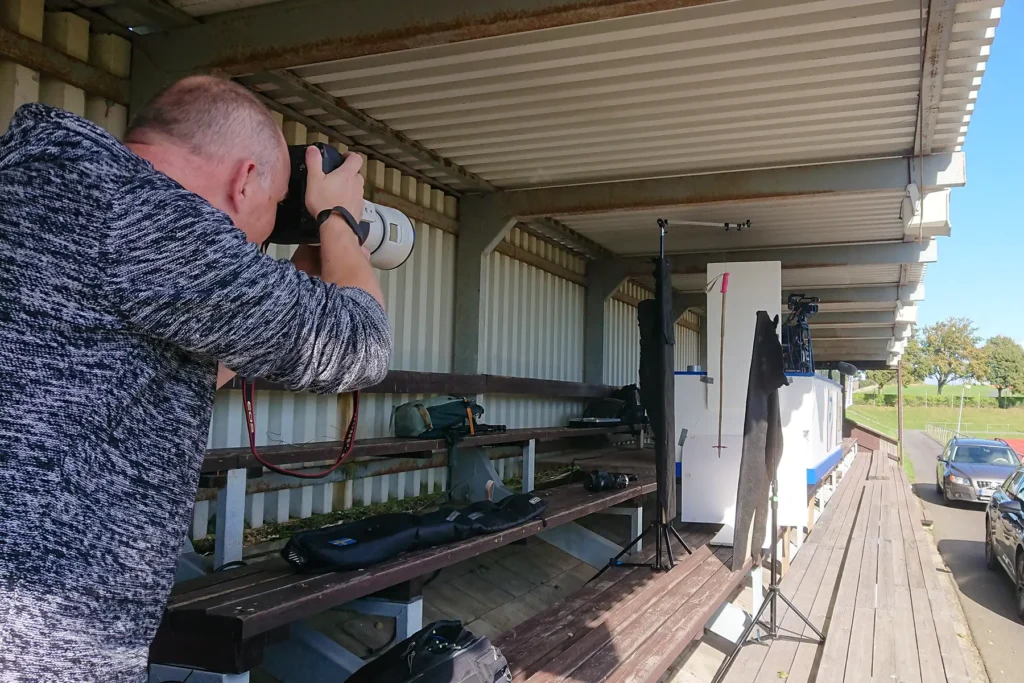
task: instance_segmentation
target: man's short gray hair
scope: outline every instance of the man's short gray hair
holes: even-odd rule
[[[134,116],[125,135],[125,142],[152,142],[154,134],[171,140],[186,147],[193,153],[205,159],[233,159],[251,156],[257,165],[257,171],[264,182],[279,162],[281,133],[279,126],[265,106],[246,88],[230,80],[209,76],[191,76],[174,83],[162,91]]]

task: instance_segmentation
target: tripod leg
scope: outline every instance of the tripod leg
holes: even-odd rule
[[[825,636],[818,628],[813,625],[807,617],[796,608],[793,604],[782,592],[777,590],[776,593],[785,603],[817,636],[820,642],[825,642]]]
[[[679,542],[683,548],[688,554],[692,554],[692,551],[685,541],[683,540],[681,536],[676,529],[669,524],[668,527]]]
[[[664,536],[664,540],[669,560],[669,564],[670,568],[674,568],[675,562],[674,555],[672,551],[671,546],[669,535],[666,527],[662,527],[662,532]]]
[[[586,583],[590,583],[594,581],[609,569],[617,563],[620,558],[624,555],[632,548],[650,531],[654,525],[653,523],[644,530],[636,537],[630,541],[628,545],[624,546],[619,553],[609,560],[608,564],[604,567]]]
[[[746,643],[752,631],[759,623],[770,601],[773,601],[773,595],[770,591],[762,603],[758,611],[744,630],[737,642],[733,650],[723,662],[715,676],[712,680],[712,683],[720,683],[725,676],[739,652]]]

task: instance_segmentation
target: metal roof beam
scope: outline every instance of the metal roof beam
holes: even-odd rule
[[[349,105],[342,98],[337,98],[287,71],[266,71],[246,79],[253,82],[270,82],[277,88],[269,94],[281,94],[299,99],[305,107],[291,107],[319,109],[385,142],[380,147],[388,149],[394,148],[414,157],[449,176],[457,178],[480,190],[495,190],[494,186],[485,180],[372,117]]]
[[[819,313],[811,317],[808,321],[812,331],[819,328],[848,329],[885,326],[901,328],[915,324],[917,319],[917,306],[906,306],[896,311],[866,312],[851,312]],[[904,334],[901,329],[897,329],[895,336],[903,338]]]
[[[506,192],[509,207],[520,217],[540,215],[559,216],[725,202],[807,195],[904,190],[913,177],[915,183],[919,178],[918,157],[903,157],[746,171],[741,171],[510,191]],[[925,156],[923,166],[924,186],[927,191],[963,186],[966,182],[965,160],[962,151]]]
[[[922,282],[917,285],[898,286],[894,285],[868,286],[849,286],[819,289],[814,287],[798,288],[783,288],[783,301],[785,302],[790,294],[802,294],[808,296],[817,296],[822,304],[837,303],[855,303],[892,302],[895,307],[896,302],[909,303],[920,301],[924,299],[924,286]]]
[[[218,71],[229,76],[271,69],[279,69],[355,57],[465,41],[708,4],[723,0],[497,0],[469,3],[459,0],[437,0],[415,3],[404,0],[294,0],[213,15],[199,25],[145,37],[143,43],[159,69],[174,78],[199,70]]]
[[[709,263],[780,261],[783,269],[815,268],[827,266],[870,265],[931,263],[937,261],[937,247],[935,239],[919,243],[892,243],[767,249],[732,252],[713,252],[674,254],[669,257],[673,274],[692,274],[705,272]],[[630,275],[644,275],[650,272],[649,257],[628,258],[631,268]]]
[[[940,106],[948,52],[951,41],[954,18],[957,0],[930,0],[927,28],[925,35],[924,61],[922,75],[919,119],[920,127],[915,138],[915,154],[930,154]]]
[[[144,17],[155,22],[155,26],[150,27],[147,23],[147,27],[162,30],[199,25],[201,22],[193,16],[163,0],[117,0],[117,4],[129,8]]]
[[[859,371],[872,370],[885,370],[891,367],[888,362],[888,357],[884,358],[879,357],[875,358],[866,358],[859,355],[849,360],[841,361],[854,365]],[[837,369],[838,360],[828,359],[821,359],[815,358],[815,362],[816,368],[821,370],[828,369]]]
[[[875,340],[887,341],[893,338],[893,327],[881,327],[853,328],[846,329],[839,327],[832,328],[828,327],[815,329],[812,334],[812,341],[815,347],[821,342],[828,343],[842,341]]]

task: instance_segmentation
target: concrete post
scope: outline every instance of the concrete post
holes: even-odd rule
[[[603,384],[605,359],[604,332],[606,326],[605,313],[605,303],[627,278],[627,265],[620,259],[611,258],[592,261],[587,266],[584,321],[584,382],[594,384]]]
[[[453,365],[454,373],[475,374],[480,373],[481,351],[482,302],[485,282],[484,275],[485,258],[508,233],[517,220],[506,211],[500,198],[494,195],[464,196],[459,203],[459,232],[457,244],[455,290],[454,351]]]

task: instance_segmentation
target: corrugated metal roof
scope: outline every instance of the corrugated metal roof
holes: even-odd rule
[[[807,289],[839,288],[852,286],[901,284],[901,277],[905,284],[914,284],[923,281],[925,264],[905,265],[893,264],[891,265],[853,265],[801,268],[783,268],[782,273],[782,285],[784,290]],[[706,275],[702,273],[695,274],[673,274],[672,279],[673,287],[679,291],[690,292],[702,292],[706,284]]]
[[[562,223],[616,253],[629,255],[657,253],[659,238],[656,220],[662,217],[674,221],[726,222],[735,223],[751,220],[751,228],[743,230],[684,225],[671,228],[666,238],[666,251],[673,253],[693,251],[735,250],[783,246],[837,244],[853,242],[901,241],[905,235],[899,209],[904,192],[879,192],[868,194],[806,195],[739,202],[690,205],[679,208],[556,217]]]
[[[913,148],[921,66],[919,0],[783,0],[770,3],[741,0],[359,58],[293,69],[296,74],[496,184],[512,187],[687,173],[905,153]],[[955,146],[974,97],[998,17],[998,0],[959,2],[944,83],[938,150]]]

